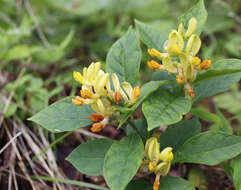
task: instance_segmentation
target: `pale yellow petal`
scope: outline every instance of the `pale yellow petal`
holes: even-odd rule
[[[194,34],[189,38],[189,39],[186,46],[185,52],[193,57],[199,52],[201,45],[201,41],[199,37],[200,36],[198,36]]]

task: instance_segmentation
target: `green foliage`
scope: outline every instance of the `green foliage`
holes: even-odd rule
[[[29,57],[31,54],[31,50],[28,46],[22,45],[17,45],[19,46],[15,46],[6,53],[5,54],[3,57],[6,61],[9,61],[23,59]]]
[[[144,150],[143,142],[142,142],[140,137],[136,134],[132,134],[123,138],[120,142],[116,142],[112,144],[110,148],[105,157],[104,166],[104,176],[108,185],[114,190],[124,190],[127,185],[136,173],[141,163]]]
[[[167,81],[151,81],[145,84],[141,87],[141,94],[137,101],[131,108],[127,110],[127,113],[124,113],[122,117],[122,118],[119,123],[119,127],[121,127],[128,119],[138,107],[148,96],[154,92],[161,86],[170,83]]]
[[[15,114],[15,113],[17,109],[17,104],[11,104],[8,108],[4,116],[6,118],[10,117]]]
[[[160,181],[160,185],[159,190],[175,190],[179,189],[186,190],[194,190],[194,187],[187,181],[181,178],[169,176],[164,176],[166,177],[162,177]]]
[[[190,138],[200,133],[201,131],[201,125],[198,119],[196,118],[195,118],[191,120],[184,120],[177,123],[173,125],[167,127],[167,128],[160,136],[159,140],[160,144],[160,148],[161,150],[167,147],[171,147],[173,148],[173,152],[175,152]]]
[[[130,182],[127,187],[126,190],[141,190],[139,189],[144,190],[152,190],[152,184],[150,182],[143,180],[136,180],[131,182]]]
[[[139,85],[141,89],[140,95],[134,104],[126,106],[106,96],[106,101],[114,103],[112,107],[116,112],[112,115],[105,115],[110,125],[116,125],[117,129],[124,126],[127,135],[117,142],[107,139],[93,140],[80,145],[67,157],[68,161],[82,173],[92,176],[104,174],[105,179],[110,188],[114,190],[152,190],[152,185],[148,182],[139,179],[131,181],[141,166],[140,171],[145,172],[148,167],[144,166],[147,155],[144,151],[144,144],[152,135],[159,138],[160,151],[168,147],[173,147],[174,158],[173,165],[177,162],[216,165],[229,159],[235,158],[230,164],[226,163],[227,172],[233,177],[236,188],[240,190],[240,167],[241,137],[232,135],[233,131],[229,121],[218,108],[224,109],[232,113],[241,123],[240,97],[239,86],[231,91],[214,97],[214,101],[217,105],[216,113],[211,113],[199,105],[193,109],[191,104],[204,98],[227,90],[241,79],[240,42],[240,35],[233,31],[241,31],[236,23],[239,11],[221,0],[206,2],[204,6],[204,0],[200,0],[190,9],[178,18],[178,22],[183,24],[187,30],[189,20],[194,16],[197,20],[197,27],[196,34],[200,35],[204,30],[204,39],[201,53],[202,61],[206,58],[213,60],[211,68],[206,71],[196,71],[194,82],[186,81],[184,85],[176,84],[176,75],[166,71],[157,71],[151,76],[141,61],[146,62],[147,58],[147,48],[154,48],[164,53],[163,45],[175,23],[173,19],[191,4],[192,0],[172,2],[165,0],[117,0],[45,1],[31,0],[31,5],[35,15],[31,15],[28,7],[24,3],[22,11],[14,11],[16,6],[13,0],[5,0],[0,2],[0,37],[0,50],[1,68],[6,69],[9,75],[7,78],[8,84],[2,89],[7,95],[13,91],[13,99],[4,116],[8,118],[17,115],[25,120],[28,115],[39,112],[29,119],[40,125],[51,132],[73,131],[93,124],[89,117],[93,112],[89,105],[76,106],[71,101],[72,96],[79,90],[72,78],[72,69],[80,70],[89,64],[90,60],[104,62],[105,71],[110,74],[117,74],[121,82],[127,81],[134,87]],[[166,176],[160,179],[160,190],[194,190],[193,186],[181,178]],[[191,183],[204,189],[202,182],[197,179],[200,173],[196,173],[191,171],[188,178]],[[201,126],[198,117],[211,123],[210,131],[201,133]],[[189,82],[195,93],[195,98],[193,102],[184,92],[189,86]],[[27,72],[16,82],[11,80],[16,78],[21,68],[17,66],[25,67]],[[183,120],[183,116],[189,112],[197,117],[191,120]],[[168,126],[158,137],[159,126]],[[69,96],[48,106],[49,102],[54,102],[64,96]],[[207,20],[207,12],[205,6],[208,8],[211,18]],[[29,58],[33,59],[30,64],[24,65]],[[130,26],[135,18],[135,29]],[[233,55],[238,59],[226,59]],[[0,99],[1,112],[4,105]],[[79,63],[81,63],[81,68],[75,68]],[[92,185],[93,188],[106,189]],[[140,46],[141,40],[145,46]],[[158,57],[152,59],[158,61]]]
[[[141,118],[143,119],[138,119],[134,120],[134,124],[139,132],[141,133],[139,134],[143,137],[144,141],[146,141],[150,134],[148,133],[147,128],[147,123],[145,119],[146,118]],[[136,132],[129,123],[126,127],[126,134],[129,135],[135,133],[136,133]]]
[[[29,119],[30,120],[35,122],[39,124],[46,129],[51,131],[53,132],[57,132],[72,131],[76,129],[90,125],[93,122],[89,119],[89,115],[91,115],[92,111],[92,109],[88,106],[83,106],[79,107],[75,105],[71,102],[71,97],[67,97],[55,103],[41,111]]]
[[[149,48],[154,48],[160,51],[163,51],[163,45],[166,40],[167,40],[167,35],[160,30],[148,25],[141,22],[137,20],[135,20],[135,23],[138,30],[140,34],[141,41]]]
[[[233,179],[236,190],[240,190],[241,188],[241,153],[235,160],[234,159],[232,163],[233,171]]]
[[[209,96],[225,91],[231,87],[231,85],[240,80],[241,74],[241,60],[235,59],[225,59],[216,62],[212,65],[211,69],[198,75],[196,79],[193,83],[195,94],[197,94],[195,101],[202,99],[204,97]]]
[[[191,18],[194,17],[197,19],[198,24],[196,32],[199,36],[202,31],[206,22],[207,18],[207,12],[204,4],[204,0],[199,0],[199,2],[190,9],[188,11],[178,18],[179,23],[183,23],[185,28],[188,28],[188,23]]]
[[[225,160],[230,159],[236,156],[241,153],[241,137],[227,134],[219,132],[206,132],[197,135],[186,141],[178,151],[175,156],[176,162],[181,162],[194,163],[210,165],[216,165],[220,163]]]
[[[220,110],[216,109],[217,114],[211,113],[207,110],[206,109],[201,107],[196,107],[198,108],[192,108],[190,112],[200,118],[207,121],[212,122],[215,124],[210,127],[210,130],[216,131],[220,131],[228,134],[232,134],[232,128],[229,122],[223,115]]]
[[[79,171],[88,175],[94,176],[103,174],[104,158],[106,153],[109,149],[113,142],[112,140],[108,139],[97,139],[80,145],[65,159],[67,160]]]
[[[110,74],[114,73],[118,75],[119,79],[123,82],[124,81],[130,82],[133,86],[135,86],[139,84],[139,73],[141,57],[141,51],[139,43],[139,40],[137,36],[136,31],[130,28],[126,34],[116,42],[115,43],[111,48],[107,55],[106,63],[106,71],[110,73]]]
[[[188,176],[188,181],[195,187],[200,189],[201,190],[207,190],[208,186],[207,188],[207,179],[204,173],[205,172],[203,172],[198,168],[193,168],[189,171]]]
[[[191,100],[188,98],[171,94],[170,92],[163,90],[159,90],[153,94],[144,101],[142,109],[145,116],[147,120],[148,126],[148,130],[151,130],[159,126],[173,124],[181,120],[183,115],[187,113],[191,108]]]

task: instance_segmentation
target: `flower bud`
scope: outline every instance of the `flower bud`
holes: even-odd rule
[[[163,176],[167,175],[170,170],[171,162],[161,162],[161,163],[157,165],[155,172],[155,173]]]
[[[150,161],[154,161],[158,162],[159,158],[160,149],[160,145],[157,140],[157,138],[151,137],[146,143],[145,150],[147,157]]]
[[[148,67],[152,69],[153,70],[162,70],[162,68],[160,64],[153,60],[149,61],[147,61],[147,63]]]
[[[185,34],[185,38],[187,38],[191,36],[195,31],[197,26],[197,22],[196,18],[192,17],[189,21],[188,29],[186,33]]]
[[[92,125],[91,130],[93,132],[100,132],[103,128],[104,127],[103,123],[99,122],[100,123],[96,123]]]
[[[93,113],[93,114],[90,115],[89,118],[91,121],[96,122],[102,121],[104,118],[102,115]]]
[[[134,87],[133,92],[133,98],[136,99],[140,96],[140,88],[141,87],[138,86]]]
[[[205,59],[200,65],[200,69],[205,70],[206,70],[210,68],[212,63],[211,64],[211,60],[207,59]]]
[[[148,49],[149,56],[150,55],[153,57],[157,58],[161,58],[162,56],[162,55],[159,51],[154,48],[150,49]]]
[[[182,36],[184,36],[185,30],[183,23],[180,23],[178,27],[178,33]]]
[[[118,103],[120,103],[122,101],[122,97],[120,93],[119,92],[115,92],[114,97],[115,101]]]
[[[84,79],[82,75],[78,72],[74,71],[73,74],[74,79],[78,82],[82,84]]]
[[[163,150],[162,151],[159,156],[160,160],[164,161],[165,162],[171,162],[172,161],[174,156],[173,155],[172,150],[174,150],[170,147],[168,147]]]
[[[181,75],[177,75],[176,78],[176,80],[178,84],[182,84],[183,82],[183,77]]]
[[[201,61],[202,60],[198,57],[196,56],[191,59],[191,64],[197,67],[198,66],[200,65]]]
[[[80,105],[84,104],[85,100],[81,97],[80,96],[76,96],[76,97],[72,99],[72,103],[73,103],[78,106],[82,106]]]

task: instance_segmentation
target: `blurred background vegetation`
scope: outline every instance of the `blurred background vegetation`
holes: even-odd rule
[[[25,189],[40,189],[48,187],[61,189],[74,189],[72,185],[64,186],[58,183],[49,184],[40,179],[33,181],[30,175],[43,175],[55,177],[67,177],[99,184],[104,183],[102,178],[93,179],[79,174],[72,168],[68,170],[63,160],[72,149],[78,141],[85,141],[92,137],[82,133],[70,134],[78,139],[67,143],[63,140],[68,134],[51,134],[27,121],[27,118],[38,112],[52,103],[66,96],[77,94],[78,87],[72,77],[73,70],[78,70],[94,61],[101,61],[104,65],[107,52],[113,43],[126,32],[130,26],[134,27],[134,20],[137,19],[161,30],[165,36],[173,29],[177,27],[177,17],[197,2],[193,0],[67,0],[0,0],[0,7],[0,140],[0,147],[4,147],[6,143],[20,131],[21,135],[16,142],[16,146],[8,146],[4,152],[0,154],[0,189],[7,189],[13,180],[12,187],[17,184],[22,184]],[[241,0],[206,0],[206,6],[209,14],[206,26],[201,36],[203,41],[200,57],[209,59],[213,61],[223,58],[241,58]],[[241,122],[241,95],[239,82],[230,91],[204,100],[194,110],[203,120],[204,127],[217,126],[220,122],[233,127],[235,134],[239,133],[238,128]],[[152,71],[146,67],[147,54],[143,53],[141,69],[143,82],[151,79]],[[192,179],[205,174],[199,172],[188,172]],[[31,159],[42,152],[48,159]],[[15,170],[28,180],[21,182],[22,178],[14,174]],[[17,148],[19,152],[12,159],[11,152]],[[198,182],[201,190],[207,188],[206,180],[202,185]],[[233,186],[227,177],[227,188]],[[110,135],[120,134],[109,130]],[[146,52],[146,47],[142,45],[143,51]],[[19,160],[25,165],[18,164]],[[48,157],[52,154],[53,160]],[[28,151],[28,156],[24,155]],[[10,181],[8,176],[12,176]]]

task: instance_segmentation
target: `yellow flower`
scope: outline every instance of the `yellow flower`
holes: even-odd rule
[[[129,82],[123,82],[120,86],[120,82],[116,74],[112,74],[112,80],[115,91],[113,99],[117,102],[123,98],[124,99],[124,103],[126,106],[130,106],[130,105],[134,104],[140,95],[140,90],[139,86],[134,87],[134,90]],[[112,91],[113,90],[110,90],[110,94],[113,94]]]
[[[197,22],[196,18],[192,17],[189,21],[188,29],[185,34],[185,38],[187,38],[191,36],[195,31],[197,26]]]
[[[184,47],[184,41],[182,36],[175,30],[173,30],[169,35],[168,39],[168,43],[167,50],[168,54],[172,56],[176,56],[180,54],[182,51]]]
[[[199,37],[197,35],[193,34],[189,39],[186,46],[185,52],[189,55],[193,57],[199,52],[201,45],[201,41]]]
[[[172,62],[171,57],[164,57],[162,61],[163,65],[166,71],[167,69],[168,73],[177,73],[178,71],[178,66],[177,62]]]
[[[171,162],[172,161],[174,156],[173,155],[172,150],[174,150],[170,147],[167,147],[163,150],[162,151],[159,155],[160,160],[164,161],[165,162]]]
[[[172,148],[170,147],[166,147],[160,154],[160,145],[157,138],[155,137],[151,137],[146,141],[145,148],[145,158],[143,162],[143,164],[147,164],[149,169],[149,171],[153,172],[156,174],[156,178],[154,183],[153,186],[153,190],[158,190],[159,188],[159,184],[160,176],[164,176],[167,175],[170,170],[171,164],[171,160],[172,162],[174,155],[173,157]]]

